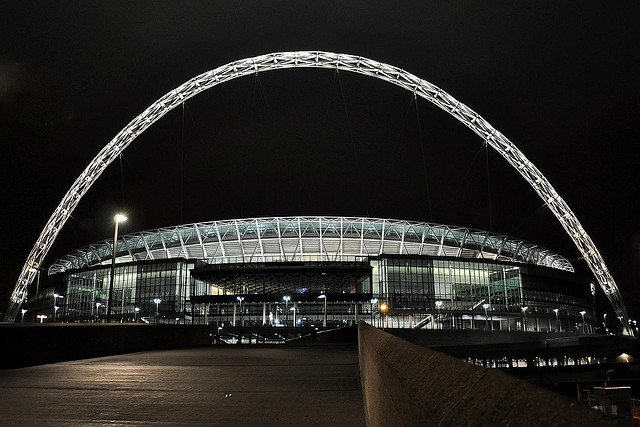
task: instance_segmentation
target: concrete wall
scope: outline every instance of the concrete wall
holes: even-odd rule
[[[620,420],[604,417],[582,404],[512,377],[498,371],[481,368],[432,350],[420,347],[360,322],[358,326],[359,350],[359,359],[367,426],[383,426],[478,425],[488,426],[499,425],[541,425],[545,426],[590,425],[619,425]]]
[[[209,342],[209,326],[176,325],[122,324],[49,324],[37,325],[9,324],[0,326],[0,369],[19,367],[69,360],[103,356],[138,351],[205,345]]]

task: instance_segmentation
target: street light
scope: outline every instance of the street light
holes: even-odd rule
[[[435,303],[437,311],[438,317],[439,319],[440,315],[440,310],[443,304],[443,301],[436,301]],[[436,322],[436,327],[439,328],[440,328],[437,323]]]
[[[111,317],[111,311],[113,294],[114,282],[115,267],[117,246],[118,228],[119,223],[122,222],[127,221],[128,218],[122,214],[116,214],[114,217],[114,221],[115,225],[114,230],[113,246],[112,257],[109,292],[108,294],[107,315],[107,323],[110,323]]]
[[[243,316],[242,303],[245,298],[241,296],[238,296],[236,297],[239,302],[240,308],[240,325],[242,328],[243,324]]]
[[[135,307],[134,310],[134,323],[137,323],[137,315],[140,310],[140,308],[139,307]]]
[[[57,309],[60,308],[56,306],[56,302],[58,298],[62,298],[64,297],[56,293],[54,293],[53,296],[53,300],[54,314],[53,319],[54,323],[56,320],[56,315]]]
[[[37,318],[38,311],[39,293],[40,272],[44,269],[37,267],[33,267],[33,266],[29,268],[30,273],[31,272],[36,272],[37,274],[36,295],[35,310],[35,314]],[[35,322],[35,318],[34,316],[34,320]]]
[[[156,305],[156,323],[159,323],[159,302],[160,304],[162,300],[160,298],[157,298],[153,299],[153,301]]]
[[[371,323],[374,327],[375,326],[374,321],[374,315],[373,304],[379,303],[377,298],[372,298],[370,301],[371,305],[370,309],[371,313]]]
[[[583,311],[578,312],[581,314],[582,318],[582,325],[583,333],[585,333],[585,317],[586,311],[583,310]]]
[[[297,308],[294,306],[292,306],[289,310],[293,311],[294,312],[293,323],[293,327],[296,327],[296,318]]]
[[[35,316],[40,319],[40,323],[43,323],[43,320],[47,318],[49,316],[43,314]]]
[[[288,326],[288,311],[289,313],[288,305],[289,300],[290,302],[291,297],[289,296],[283,296],[283,300],[285,301],[285,326]]]
[[[384,331],[385,327],[385,322],[389,321],[388,320],[387,313],[389,309],[389,307],[387,303],[386,302],[382,302],[379,306],[379,309],[382,314],[384,314],[384,318],[382,328]]]
[[[489,303],[483,303],[482,306],[484,308],[485,312],[485,330],[488,330],[488,315],[487,311],[490,305]]]
[[[327,328],[327,296],[324,294],[322,294],[317,297],[324,300],[324,308],[323,323],[323,327]]]
[[[24,323],[24,316],[27,311],[26,309],[21,309],[22,319],[22,323]]]
[[[521,309],[523,313],[523,324],[525,333],[527,331],[526,318],[526,311],[527,311],[529,307],[527,306],[522,306]]]
[[[561,324],[559,322],[559,310],[560,309],[556,308],[552,310],[555,313],[557,326],[558,326],[559,332],[563,332],[561,330]]]

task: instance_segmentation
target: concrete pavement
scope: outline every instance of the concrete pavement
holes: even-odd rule
[[[352,345],[290,347],[280,346],[215,346],[189,349],[143,352],[0,371],[0,425],[120,424],[131,425],[276,425],[280,426],[309,425],[364,425],[364,412],[356,346]]]

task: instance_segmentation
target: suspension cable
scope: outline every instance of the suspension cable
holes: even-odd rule
[[[119,155],[120,172],[121,178],[122,203],[122,208],[124,208],[125,204],[125,197],[124,180],[124,176],[122,159],[123,155],[121,152]]]
[[[184,147],[185,125],[185,100],[182,103],[182,114],[181,137],[181,147],[180,170],[180,223],[183,224],[183,198],[184,176]]]
[[[359,153],[357,141],[354,137],[345,97],[342,84],[340,76],[339,70],[337,67],[335,71],[341,95],[351,143],[355,159],[355,168],[358,179],[360,186],[360,188],[364,188],[364,184],[362,180],[361,169],[360,171]],[[363,201],[365,208],[366,215],[369,216],[369,210],[366,198],[365,196],[366,192],[364,191],[359,191],[362,196]]]
[[[484,148],[485,146],[486,162],[486,167],[487,185],[488,203],[489,225],[489,230],[487,231],[492,231],[492,214],[491,191],[490,186],[489,163],[489,149],[488,144],[485,140]]]
[[[414,91],[414,102],[415,106],[419,139],[422,155],[424,176],[425,180],[425,185],[426,191],[429,220],[431,222],[433,222],[432,210],[430,196],[428,176],[427,170],[425,150],[424,149],[424,145],[421,128],[420,116],[418,106],[417,95]]]

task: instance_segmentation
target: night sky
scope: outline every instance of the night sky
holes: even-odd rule
[[[435,84],[474,109],[511,140],[543,172],[579,218],[601,252],[619,286],[632,319],[639,317],[640,233],[637,183],[640,127],[640,31],[638,2],[461,2],[339,1],[317,2],[281,1],[170,2],[156,1],[0,1],[0,168],[3,229],[0,241],[0,312],[2,316],[24,261],[47,220],[67,190],[95,155],[133,118],[161,96],[195,75],[235,60],[277,51],[322,50],[359,55],[398,66]],[[112,236],[114,212],[123,211],[130,216],[123,233],[198,221],[265,216],[320,215],[366,216],[429,221],[477,228],[524,238],[561,253],[586,277],[590,274],[573,243],[529,185],[493,149],[486,153],[482,140],[464,126],[425,100],[413,101],[413,94],[379,80],[344,72],[301,69],[270,72],[238,79],[200,94],[164,117],[126,149],[122,158],[111,165],[81,201],[45,259],[45,266],[76,247]]]

